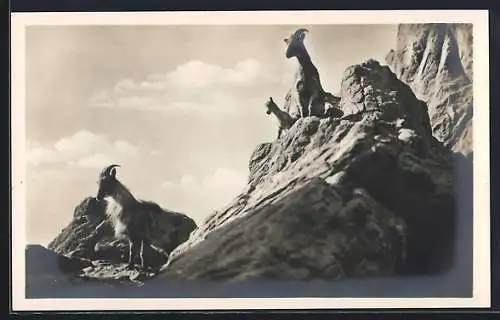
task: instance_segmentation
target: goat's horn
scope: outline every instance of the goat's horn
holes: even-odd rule
[[[294,34],[294,37],[297,38],[301,35],[306,32],[310,32],[308,31],[310,30],[303,28],[296,30]]]
[[[105,176],[110,174],[112,168],[113,169],[115,167],[120,167],[120,165],[114,164],[104,168],[101,173],[102,176]]]

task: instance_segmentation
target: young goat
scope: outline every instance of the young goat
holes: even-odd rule
[[[279,125],[278,134],[277,138],[278,140],[281,136],[283,130],[287,130],[294,124],[295,120],[286,112],[280,109],[274,102],[272,98],[271,96],[265,105],[267,109],[266,112],[269,116],[271,113],[275,115],[278,121]]]
[[[114,230],[116,239],[125,239],[129,241],[129,257],[128,266],[133,268],[135,259],[139,253],[142,268],[146,267],[144,259],[144,247],[149,246],[167,256],[169,256],[161,249],[152,244],[152,231],[154,219],[154,213],[150,210],[152,203],[137,200],[125,186],[116,179],[116,171],[115,167],[120,167],[114,164],[103,169],[99,176],[99,186],[96,198],[97,201],[106,200],[106,206],[105,213]],[[95,230],[93,234],[98,234],[106,221],[105,219]]]
[[[309,54],[303,42],[307,31],[309,30],[301,28],[297,30],[287,38],[283,40],[287,45],[285,56],[288,58],[296,57],[298,62],[298,68],[295,75],[294,85],[290,91],[291,95],[295,101],[291,102],[298,105],[301,117],[316,115],[321,117],[325,116],[325,102],[333,102],[334,98],[330,93],[325,92],[321,84],[319,73],[316,67],[313,63]]]

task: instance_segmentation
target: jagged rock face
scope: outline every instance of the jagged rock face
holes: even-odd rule
[[[473,70],[472,65],[473,57],[472,24],[411,24],[399,26],[397,48],[387,55],[386,60],[399,79],[410,85],[418,97],[428,104],[430,117],[434,136],[447,147],[466,156],[472,153],[472,128],[473,106]]]
[[[293,280],[319,278],[337,279],[356,276],[406,274],[418,274],[443,271],[450,267],[454,224],[453,191],[453,176],[450,152],[432,136],[426,104],[417,99],[409,87],[397,79],[388,67],[381,67],[378,62],[372,60],[348,68],[343,77],[340,105],[345,115],[341,118],[325,118],[309,117],[299,119],[281,139],[257,146],[249,162],[249,183],[240,195],[226,207],[210,217],[192,234],[190,239],[171,252],[166,275],[189,279],[219,279],[240,280],[260,277]]]
[[[128,242],[124,240],[118,240],[114,237],[114,233],[110,225],[107,224],[102,234],[91,236],[96,227],[106,218],[104,211],[105,207],[104,201],[100,202],[92,197],[88,197],[81,202],[75,209],[73,219],[48,246],[49,249],[61,254],[69,256],[74,256],[94,260],[105,260],[120,263],[118,262],[128,261],[129,247]],[[169,253],[181,243],[188,239],[190,233],[197,227],[193,220],[182,214],[164,210],[158,206],[156,209],[156,223],[153,229],[154,244],[158,246]],[[166,261],[166,257],[160,253],[149,247],[145,248],[145,259],[151,267],[157,267],[163,265]]]
[[[207,239],[191,250],[179,264],[174,264],[172,271],[179,275],[188,279],[206,278],[243,280],[254,277],[270,277],[280,279],[307,279],[318,276],[333,279],[349,276],[390,275],[404,258],[405,223],[375,201],[364,190],[357,190],[351,199],[346,202],[323,179],[313,179],[302,187],[266,206],[261,206],[252,213],[209,234]]]

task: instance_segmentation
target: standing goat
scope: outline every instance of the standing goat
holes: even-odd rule
[[[156,205],[151,202],[141,201],[137,200],[125,186],[116,179],[116,171],[115,167],[120,167],[114,164],[103,169],[99,176],[99,186],[96,198],[97,201],[106,200],[106,206],[105,213],[114,230],[115,237],[118,239],[125,239],[129,241],[129,257],[128,266],[133,268],[135,259],[139,253],[142,268],[146,267],[144,259],[144,247],[149,246],[167,256],[169,256],[161,249],[152,244],[152,233],[154,214],[149,208]],[[93,234],[98,234],[106,221],[105,219],[95,230]]]
[[[265,104],[267,109],[266,112],[269,116],[271,113],[275,115],[278,121],[279,126],[277,139],[279,139],[281,136],[283,130],[287,130],[294,124],[295,120],[286,112],[280,109],[274,102],[272,98],[271,96],[269,99]]]
[[[289,94],[294,101],[290,102],[298,105],[301,118],[302,117],[315,115],[321,117],[328,116],[325,105],[326,101],[336,105],[337,99],[330,93],[324,91],[320,81],[319,72],[311,60],[311,58],[303,42],[306,34],[308,30],[303,28],[297,30],[287,38],[283,40],[287,45],[285,56],[288,58],[296,57],[298,62],[298,68],[295,74],[294,85],[291,89]],[[339,115],[339,112],[334,113]],[[327,112],[332,113],[332,111]]]

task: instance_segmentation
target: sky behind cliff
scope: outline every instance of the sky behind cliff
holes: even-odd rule
[[[258,144],[272,140],[278,134],[275,119],[265,114],[264,103],[270,96],[281,106],[292,79],[296,61],[284,58],[284,38],[298,26],[192,27],[57,26],[53,27],[28,27],[26,37],[26,126],[28,166],[27,171],[27,225],[28,242],[48,243],[70,221],[75,206],[85,197],[96,194],[98,172],[109,163],[119,163],[118,177],[139,198],[155,201],[166,208],[183,212],[199,223],[215,209],[222,207],[241,191],[246,182],[249,156]],[[324,89],[338,95],[342,73],[348,66],[373,57],[382,63],[387,52],[395,46],[397,25],[326,26],[305,26],[311,31],[306,37],[306,45],[320,73]]]

